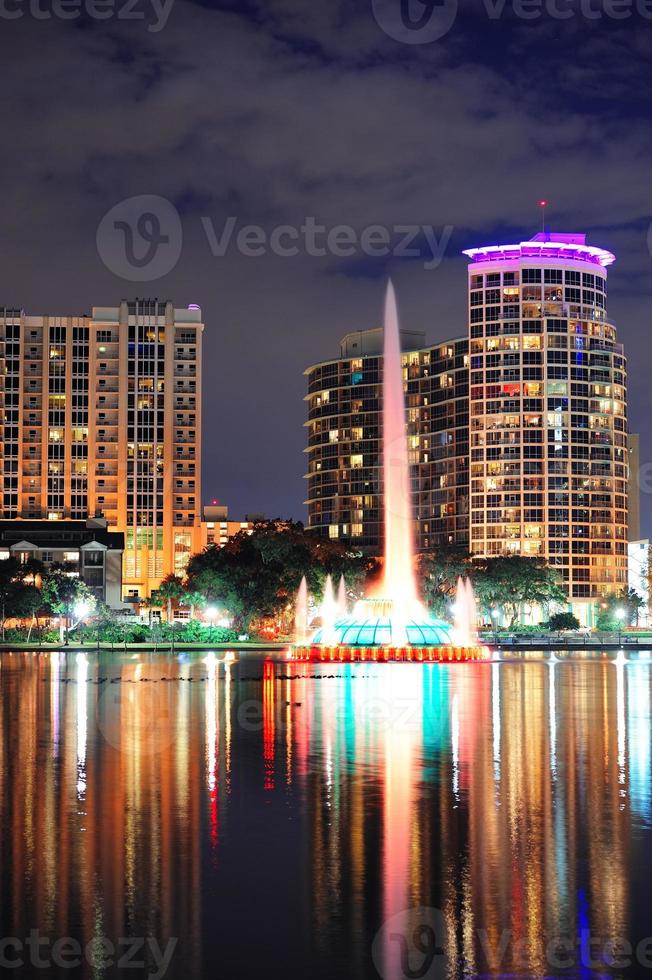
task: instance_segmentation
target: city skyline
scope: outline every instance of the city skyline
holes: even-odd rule
[[[649,137],[645,93],[637,81],[645,72],[651,33],[647,22],[633,16],[629,21],[541,18],[525,23],[508,8],[496,20],[463,8],[447,36],[432,44],[402,45],[387,35],[374,18],[370,4],[333,4],[319,13],[292,2],[239,8],[225,2],[177,5],[158,34],[135,22],[70,23],[14,20],[3,33],[3,63],[16,84],[2,99],[13,149],[2,170],[7,203],[0,241],[5,259],[2,301],[38,312],[88,310],[94,303],[146,295],[172,299],[180,307],[199,302],[205,318],[206,417],[222,420],[219,444],[204,453],[205,499],[217,497],[239,513],[259,510],[303,516],[303,367],[329,355],[344,333],[380,325],[384,280],[392,273],[405,328],[425,331],[427,344],[453,337],[465,321],[463,249],[490,241],[528,238],[541,227],[537,200],[550,199],[546,224],[554,230],[577,226],[619,256],[611,277],[611,313],[631,356],[632,426],[641,428],[643,462],[652,459],[652,392],[646,383],[652,364],[647,337],[652,270],[647,238],[651,211],[646,194]],[[425,269],[432,251],[422,237],[420,257],[368,256],[358,247],[350,257],[306,255],[240,254],[234,234],[223,256],[213,254],[205,224],[221,239],[230,215],[267,233],[286,224],[299,228],[309,216],[330,229],[430,225],[441,243],[444,229],[452,227],[439,267]],[[122,200],[156,194],[175,206],[184,236],[177,265],[157,278],[131,282],[107,267],[96,246],[97,232],[104,217]],[[29,54],[48,37],[49,55],[35,66]],[[255,85],[234,85],[245,63]],[[652,531],[646,512],[643,531]]]
[[[250,456],[246,452],[230,458],[217,472],[217,482],[215,478],[215,459],[210,437],[202,439],[202,456],[201,473],[202,497],[197,506],[218,502],[227,506],[232,516],[240,520],[248,513],[265,514],[270,517],[288,517],[308,522],[308,510],[305,503],[305,494],[294,490],[295,480],[287,479],[266,496],[264,485],[258,482],[238,497],[228,497],[228,487],[238,480],[250,461]],[[432,332],[417,323],[406,321],[402,333],[418,334],[425,338],[420,347],[435,349],[450,341],[454,342],[467,334],[467,313],[457,329],[451,329],[441,336],[441,329],[438,324],[436,339],[432,339]],[[636,407],[640,402],[643,393],[630,382],[628,397],[629,407],[629,429],[641,437],[642,445],[640,458],[644,468],[646,457],[645,453],[646,435],[644,422],[636,413]],[[629,334],[611,314],[611,309],[618,306],[618,288],[613,286],[616,279],[614,272],[621,263],[619,258],[610,271],[609,301],[611,322],[615,321],[620,339]],[[641,532],[644,537],[652,532],[652,514],[645,505],[645,469],[641,483]],[[375,322],[351,326],[351,333],[364,333],[378,329]],[[398,289],[399,310],[412,305],[410,296]],[[305,388],[294,421],[300,425],[306,420],[300,416],[305,398]],[[213,387],[210,383],[204,387],[202,403],[215,394]],[[316,364],[324,362],[323,352],[301,367],[304,374],[307,363]],[[376,285],[380,309],[384,283],[380,280]],[[274,509],[274,499],[288,501],[284,509]],[[188,308],[200,308],[203,319],[207,322],[200,302],[188,304]],[[463,307],[466,311],[466,283],[461,290]],[[38,312],[25,303],[24,312],[28,316]],[[209,322],[203,338],[204,347],[212,329]],[[179,305],[175,297],[159,297],[175,305]],[[517,233],[513,241],[529,240],[527,236]],[[635,364],[630,370],[630,378],[637,373]],[[247,506],[248,499],[257,502],[258,506]],[[321,346],[316,337],[313,342],[315,349]],[[546,229],[551,235],[559,234],[554,230]],[[303,441],[298,448],[299,455],[303,449]],[[538,233],[533,231],[530,239]],[[475,249],[480,250],[476,240]],[[91,316],[89,312],[80,316]],[[220,484],[220,476],[225,477]],[[299,480],[305,475],[301,472]],[[504,235],[502,240],[508,240]]]

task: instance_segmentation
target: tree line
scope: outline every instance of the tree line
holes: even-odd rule
[[[98,603],[90,589],[64,565],[44,566],[34,559],[22,563],[12,557],[0,562],[0,627],[3,641],[7,620],[17,619],[39,628],[41,618],[58,616],[61,641],[74,628],[80,637],[95,629],[97,637],[112,642],[133,642],[160,637],[163,642],[173,624],[179,640],[229,641],[241,635],[264,636],[266,632],[290,635],[294,616],[294,600],[304,575],[312,595],[320,599],[328,574],[336,582],[344,576],[350,605],[363,596],[379,578],[383,568],[379,560],[351,547],[307,532],[300,522],[276,520],[257,523],[252,532],[242,530],[222,547],[212,545],[191,557],[184,576],[168,575],[151,597],[141,600],[141,606],[150,610],[149,624],[121,622],[115,612]],[[541,559],[519,556],[471,557],[465,549],[451,546],[418,557],[416,570],[423,601],[432,614],[449,620],[459,577],[470,577],[475,591],[481,621],[492,623],[496,613],[505,625],[512,628],[535,606],[552,629],[573,628],[572,615],[559,610],[568,604],[557,570]],[[598,628],[610,630],[635,622],[643,600],[634,593],[625,591],[605,599],[598,608]],[[194,621],[211,606],[230,620],[231,629],[201,626]],[[188,610],[190,623],[174,624],[180,606]],[[166,622],[152,615],[161,608]]]

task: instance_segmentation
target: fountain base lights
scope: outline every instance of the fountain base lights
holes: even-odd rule
[[[327,663],[355,663],[359,662],[372,663],[441,663],[485,661],[491,656],[487,647],[454,647],[450,645],[434,646],[411,646],[395,647],[387,646],[365,647],[347,646],[341,645],[329,647],[318,644],[304,647],[292,647],[292,660],[304,662]]]
[[[357,602],[352,615],[339,619],[327,630],[319,629],[310,642],[293,646],[293,659],[318,662],[449,662],[487,659],[488,651],[480,646],[455,644],[451,634],[452,627],[442,620],[429,616],[419,603],[407,616],[402,616],[394,603],[385,599],[368,599]]]

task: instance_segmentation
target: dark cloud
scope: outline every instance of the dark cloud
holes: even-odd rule
[[[493,20],[482,3],[464,2],[447,36],[430,45],[401,45],[385,35],[372,16],[371,3],[314,3],[280,0],[265,4],[200,5],[177,1],[163,30],[152,34],[144,22],[36,21],[29,17],[1,23],[3,85],[0,94],[5,142],[1,157],[3,302],[38,312],[76,312],[138,294],[202,304],[206,321],[204,496],[221,498],[237,512],[252,510],[302,515],[304,366],[334,354],[343,332],[379,323],[384,275],[392,272],[406,326],[424,329],[432,341],[465,332],[465,265],[459,250],[497,237],[526,238],[538,227],[536,200],[543,195],[551,199],[550,222],[558,229],[587,231],[591,241],[616,250],[619,262],[612,268],[610,309],[630,356],[632,427],[642,430],[644,458],[652,451],[649,324],[652,262],[648,245],[650,133],[648,125],[652,23],[633,16],[630,21],[572,19],[525,22],[509,11]],[[327,226],[426,224],[454,228],[441,266],[428,272],[420,260],[305,255],[248,257],[231,247],[221,259],[210,252],[201,218],[209,218],[218,233],[229,216],[271,230],[281,223],[300,225],[308,215]],[[183,220],[183,247],[179,263],[164,279],[143,285],[120,280],[103,265],[94,246],[97,227],[104,213],[124,197],[159,194],[174,202]]]

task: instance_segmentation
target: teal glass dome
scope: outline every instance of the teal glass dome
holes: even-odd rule
[[[363,619],[354,615],[335,622],[331,645],[351,647],[396,646],[403,646],[405,642],[405,633],[407,633],[408,645],[417,647],[451,645],[451,625],[442,620],[431,618],[415,620],[411,619],[401,625],[400,634],[393,638],[392,619],[389,615]],[[318,629],[311,642],[316,645],[322,644],[322,630]]]

